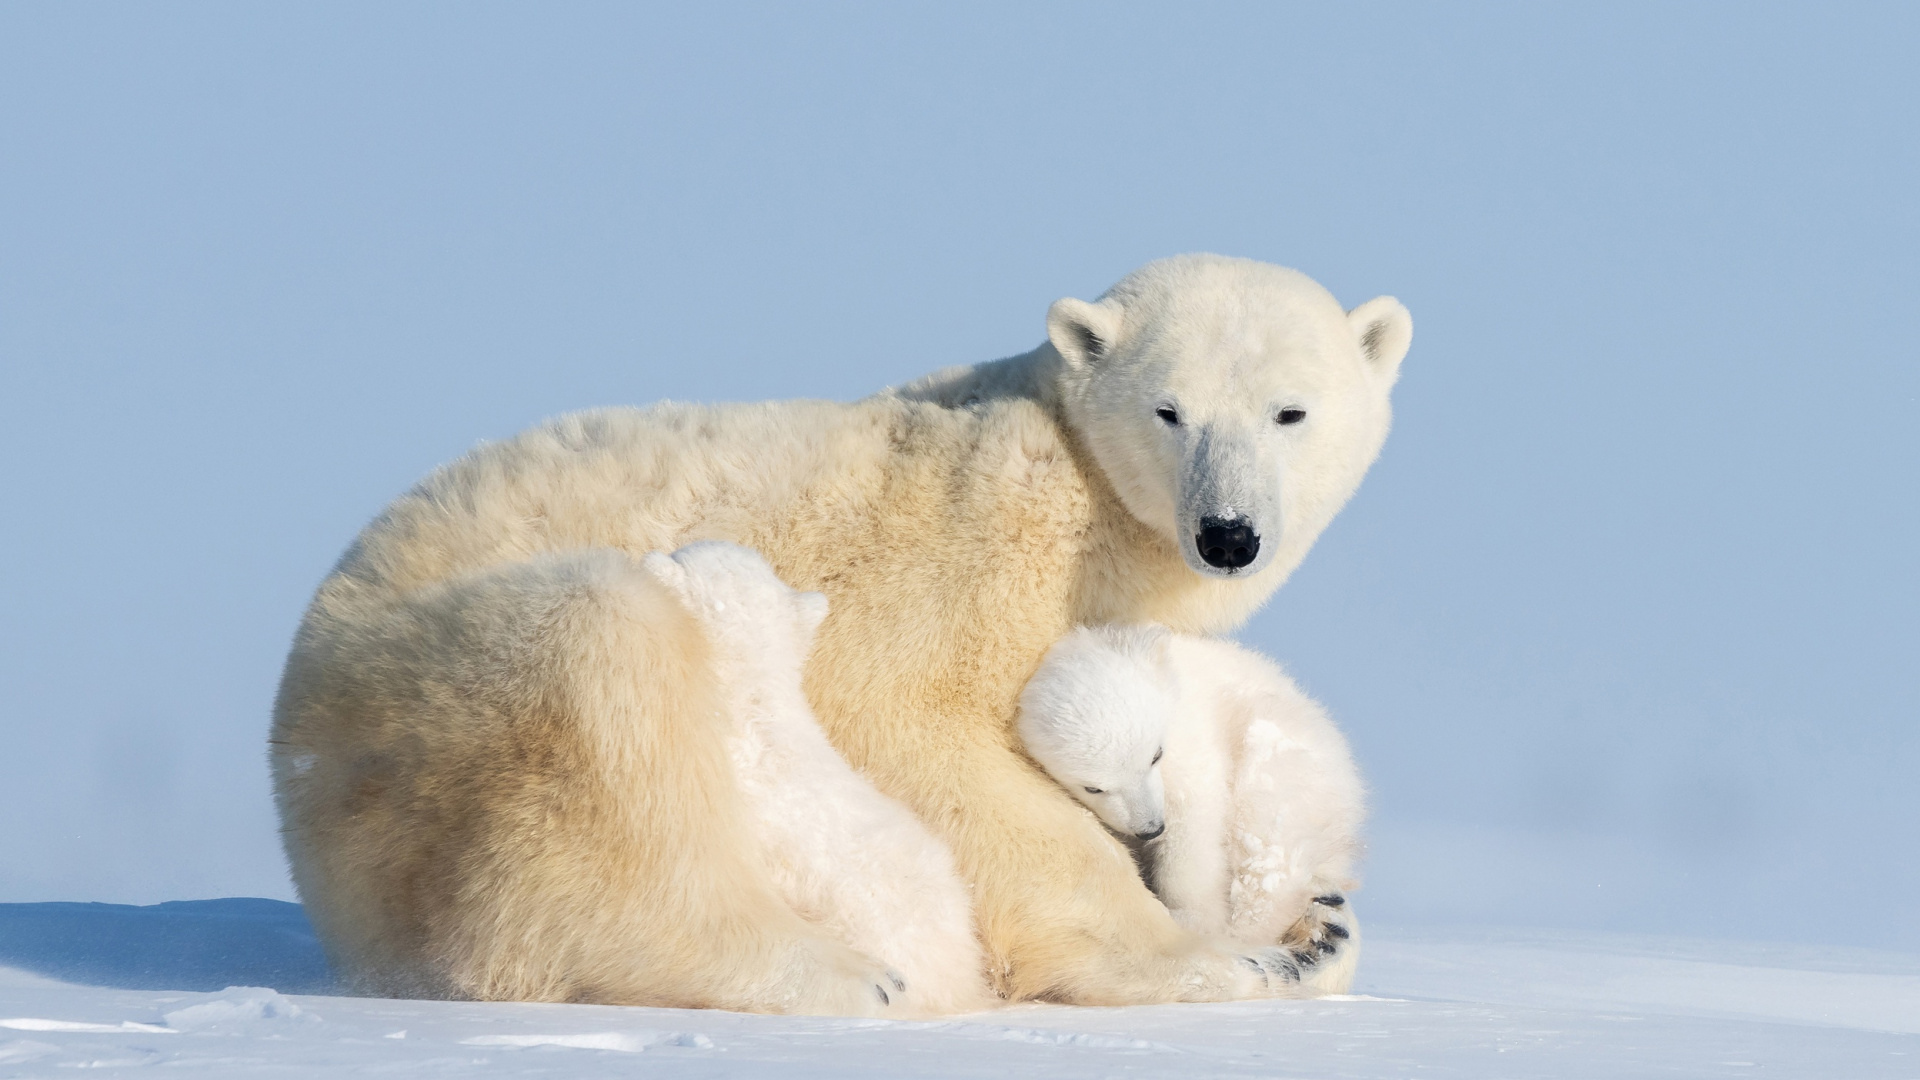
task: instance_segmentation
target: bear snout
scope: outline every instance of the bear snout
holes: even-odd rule
[[[1260,546],[1260,536],[1246,519],[1225,519],[1214,517],[1203,517],[1199,533],[1195,537],[1196,547],[1203,561],[1211,566],[1231,570],[1243,568],[1256,560]]]

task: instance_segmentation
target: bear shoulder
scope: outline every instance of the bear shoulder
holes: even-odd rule
[[[562,415],[499,442],[485,443],[428,475],[366,527],[336,567],[322,593],[335,601],[378,599],[543,551],[608,547],[637,555],[700,538],[728,539],[756,547],[773,542],[764,531],[777,521],[790,529],[808,518],[930,513],[950,530],[1029,533],[1034,524],[1055,535],[1085,518],[1085,486],[1055,415],[1035,401],[1010,397],[970,410],[884,394],[850,403],[808,400],[706,405],[666,402],[646,408],[607,408]]]
[[[883,391],[875,397],[924,402],[951,409],[972,409],[1007,400],[1027,400],[1049,408],[1056,404],[1060,357],[1050,345],[1043,345],[1027,353],[992,361],[944,368]]]

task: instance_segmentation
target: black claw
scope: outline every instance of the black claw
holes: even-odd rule
[[[1329,894],[1329,895],[1314,897],[1312,902],[1335,908],[1340,908],[1346,903],[1344,896],[1337,894]]]
[[[1299,982],[1302,976],[1299,965],[1277,949],[1263,954],[1266,958],[1262,961],[1242,955],[1241,959],[1261,974],[1264,982],[1270,989],[1276,976],[1283,981]]]
[[[884,988],[876,984],[874,988],[883,1005],[891,1005],[891,999]]]
[[[1343,926],[1336,924],[1329,924],[1324,928],[1327,935],[1334,938],[1345,939],[1350,937],[1350,932]]]
[[[1315,941],[1313,945],[1318,954],[1318,957],[1324,957],[1332,954],[1338,950],[1338,945],[1330,941]]]
[[[1294,961],[1302,968],[1312,966],[1318,962],[1318,955],[1304,950],[1295,950],[1291,954]]]
[[[888,977],[895,988],[897,992],[904,993],[907,988],[901,977],[896,974],[889,972]]]

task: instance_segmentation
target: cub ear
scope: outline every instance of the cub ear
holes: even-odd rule
[[[1141,642],[1151,651],[1157,655],[1169,652],[1172,644],[1172,632],[1163,625],[1155,623],[1145,623],[1134,627],[1133,631]]]
[[[1175,667],[1174,656],[1174,637],[1172,631],[1161,625],[1152,624],[1147,639],[1154,663],[1159,667],[1163,675],[1172,675]]]
[[[1366,302],[1351,310],[1347,316],[1349,326],[1359,344],[1363,357],[1391,383],[1397,378],[1399,367],[1411,344],[1412,326],[1410,313],[1395,297],[1381,296]]]
[[[1155,623],[1142,623],[1113,628],[1109,631],[1115,650],[1131,662],[1141,663],[1164,669],[1172,663],[1173,633],[1163,625]]]
[[[653,576],[669,589],[673,594],[684,602],[692,600],[686,569],[666,552],[652,551],[643,556],[641,563],[642,569]]]
[[[817,631],[829,612],[829,600],[823,593],[810,591],[795,594],[796,605],[803,634],[810,639]]]
[[[1050,308],[1047,317],[1048,336],[1051,342],[1070,368],[1084,369],[1098,363],[1107,357],[1117,340],[1123,321],[1123,311],[1110,301],[1091,303],[1071,298],[1057,300]]]

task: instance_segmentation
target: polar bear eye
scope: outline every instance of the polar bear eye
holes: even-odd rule
[[[1084,788],[1085,792],[1091,794],[1099,794],[1103,793],[1103,789],[1089,786]]]
[[[1180,423],[1177,411],[1172,407],[1163,405],[1155,410],[1156,416],[1170,426],[1176,426]]]
[[[1277,423],[1284,425],[1297,424],[1306,418],[1306,410],[1297,408],[1288,408],[1280,411],[1276,418]]]

